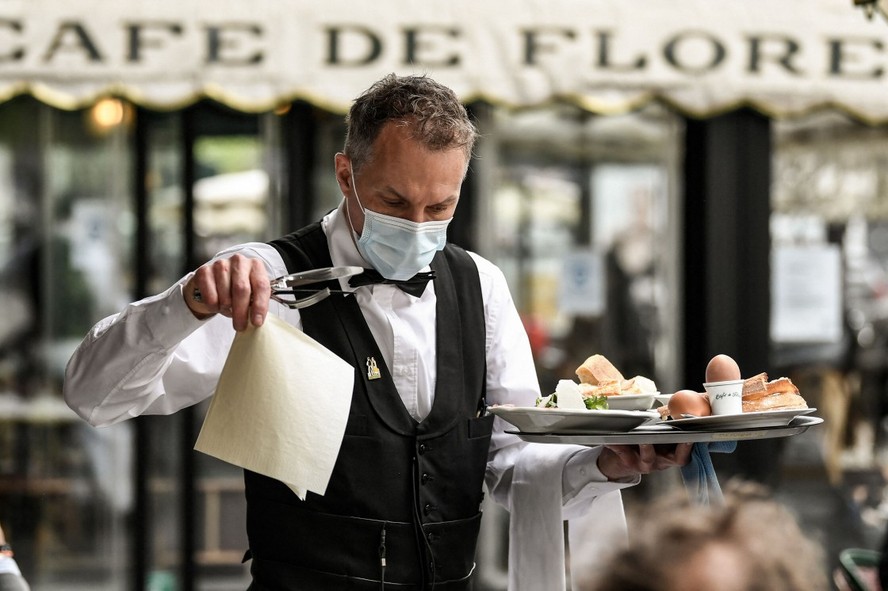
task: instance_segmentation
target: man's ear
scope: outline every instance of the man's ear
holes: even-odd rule
[[[334,167],[337,181],[343,195],[347,194],[351,188],[352,180],[352,176],[349,164],[350,164],[350,159],[343,153],[339,152],[334,157]]]

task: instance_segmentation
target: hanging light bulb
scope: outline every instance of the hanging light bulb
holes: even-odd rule
[[[104,98],[93,104],[92,111],[92,117],[95,124],[99,129],[106,129],[111,128],[123,122],[124,118],[124,107],[121,100],[114,98]]]

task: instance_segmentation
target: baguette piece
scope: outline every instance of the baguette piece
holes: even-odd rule
[[[596,354],[589,357],[576,369],[576,373],[581,383],[596,385],[612,382],[622,383],[625,378],[615,366],[605,357],[599,354]]]
[[[742,412],[758,412],[776,410],[803,409],[809,406],[800,394],[798,389],[788,377],[781,377],[767,382],[767,374],[760,374],[747,380],[744,384],[742,399]]]
[[[763,372],[744,380],[742,395],[744,400],[752,400],[767,395],[768,374]]]
[[[806,401],[799,394],[787,393],[777,393],[753,400],[745,400],[742,402],[743,412],[757,412],[778,410],[801,409],[808,408]]]
[[[792,382],[788,377],[781,377],[768,382],[767,389],[769,395],[784,393],[793,394],[798,394],[799,392],[798,388]]]

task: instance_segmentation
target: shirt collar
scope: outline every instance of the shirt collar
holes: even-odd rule
[[[357,266],[366,267],[370,266],[357,249],[353,237],[353,233],[348,220],[345,208],[345,200],[343,199],[338,208],[333,210],[326,215],[321,222],[322,228],[327,238],[332,262],[334,266]]]

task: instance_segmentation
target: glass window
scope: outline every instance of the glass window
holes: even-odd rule
[[[280,120],[273,115],[262,116],[239,114],[213,106],[194,112],[195,134],[192,154],[196,173],[194,188],[194,226],[196,242],[196,262],[200,264],[222,250],[238,243],[267,240],[278,236],[280,216],[275,211],[274,187],[278,184],[271,176],[267,164],[275,158],[278,140],[272,135]],[[242,469],[197,452],[189,452],[195,454],[196,531],[195,535],[198,588],[209,588],[219,584],[234,584],[244,588],[249,584],[248,565],[241,560],[248,546],[245,532],[246,510]],[[197,406],[193,414],[195,435],[199,430],[208,405],[208,401]]]
[[[884,469],[888,455],[888,165],[888,127],[863,125],[832,111],[774,124],[774,166],[771,231],[772,245],[772,354],[774,364],[793,379],[811,407],[817,408],[825,423],[807,447],[795,446],[786,453],[798,466],[823,465],[830,484],[842,491],[866,543],[878,548],[888,526]],[[838,531],[828,531],[829,543],[848,542]]]
[[[315,167],[314,182],[317,192],[314,211],[310,219],[312,221],[318,220],[331,210],[338,207],[343,197],[335,177],[334,160],[335,154],[343,149],[346,128],[343,115],[333,114],[326,112],[316,112],[315,117],[318,127],[315,154]]]
[[[574,369],[589,355],[602,352],[628,377],[641,374],[664,382],[662,389],[671,387],[675,335],[670,294],[674,292],[675,243],[671,233],[677,148],[680,140],[677,118],[655,107],[625,116],[596,117],[565,106],[522,113],[496,112],[490,140],[496,143],[498,161],[491,213],[494,236],[490,257],[504,270],[531,339],[543,390],[553,390],[558,379],[575,379]]]
[[[480,196],[479,251],[503,270],[528,333],[543,394],[552,393],[559,379],[576,379],[575,370],[590,354],[603,353],[628,377],[642,375],[655,379],[662,392],[674,389],[678,346],[677,280],[676,191],[681,140],[679,118],[655,106],[624,116],[597,117],[563,105],[523,112],[493,109],[491,129],[482,129],[481,168],[491,176],[491,194]],[[478,579],[494,588],[505,588],[508,513],[488,501],[479,544]],[[652,474],[637,489],[658,485]],[[571,523],[580,532],[584,524]],[[482,234],[480,228],[493,228]]]
[[[131,110],[121,101],[102,101],[91,109],[67,112],[51,109],[26,97],[0,106],[0,284],[0,306],[5,310],[0,349],[0,434],[4,441],[0,471],[0,519],[23,572],[36,590],[87,581],[92,589],[123,588],[128,538],[124,524],[132,503],[130,427],[124,425],[94,430],[72,413],[61,399],[61,386],[66,360],[94,322],[117,309],[130,298],[132,286],[131,259],[134,225],[130,186],[131,172],[127,149],[130,135]]]

